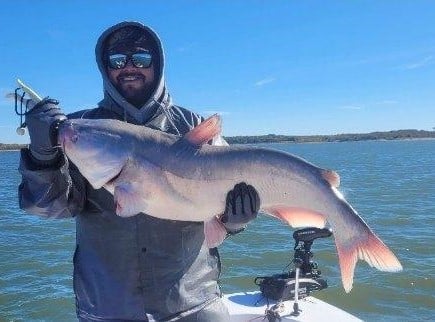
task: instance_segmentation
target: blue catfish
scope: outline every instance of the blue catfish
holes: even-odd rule
[[[204,222],[205,237],[209,247],[215,247],[223,241],[226,231],[217,218],[223,211],[227,194],[238,182],[245,182],[255,187],[261,199],[261,212],[278,218],[293,227],[311,226],[321,228],[328,223],[333,230],[341,271],[343,286],[347,293],[351,290],[356,262],[360,258],[381,271],[398,271],[403,269],[397,258],[373,232],[337,189],[340,179],[336,172],[320,168],[300,158],[281,151],[249,146],[214,146],[206,143],[221,131],[220,116],[214,115],[181,137],[115,120],[92,120],[80,119],[67,121],[61,125],[59,132],[59,142],[67,156],[96,190],[103,187],[113,194],[117,215],[127,217],[143,213],[163,219]]]

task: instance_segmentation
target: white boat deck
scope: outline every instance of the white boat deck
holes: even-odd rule
[[[338,308],[316,298],[310,296],[298,301],[300,311],[298,316],[293,315],[293,301],[284,301],[280,307],[279,314],[281,321],[332,321],[336,322],[347,321],[363,321],[356,317]],[[268,306],[267,300],[262,297],[261,292],[243,292],[224,295],[224,301],[229,310],[232,322],[263,321],[267,321],[265,313]],[[269,301],[269,309],[277,302]]]

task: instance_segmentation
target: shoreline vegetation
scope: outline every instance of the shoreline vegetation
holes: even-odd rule
[[[0,143],[0,151],[17,151],[28,146],[28,144],[8,144]]]
[[[435,139],[435,131],[418,130],[412,129],[405,130],[397,130],[382,132],[374,132],[359,134],[346,134],[324,135],[309,135],[305,136],[289,135],[280,135],[272,134],[256,136],[234,136],[224,137],[229,144],[246,144],[269,143],[311,143],[334,142],[360,141],[379,140],[396,140],[429,139]],[[20,149],[28,146],[28,144],[8,144],[0,143],[0,151],[20,150]]]
[[[334,142],[361,141],[380,140],[390,140],[435,139],[435,131],[430,131],[410,129],[404,130],[397,130],[381,132],[374,132],[358,134],[346,134],[324,135],[312,135],[302,136],[278,135],[272,134],[257,136],[242,136],[224,137],[229,144],[244,144],[267,143],[311,143]]]

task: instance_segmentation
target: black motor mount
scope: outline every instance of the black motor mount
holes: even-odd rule
[[[330,237],[332,234],[332,230],[325,228],[321,229],[317,228],[306,228],[298,230],[297,230],[293,233],[293,237],[297,243],[302,242],[310,242],[312,243],[315,239],[319,238]]]
[[[296,269],[299,269],[299,280],[298,297],[301,298],[308,296],[311,292],[327,288],[327,281],[321,277],[321,272],[318,268],[317,263],[312,260],[313,256],[311,249],[314,239],[329,237],[333,234],[330,229],[309,228],[304,228],[294,232],[293,237],[295,240],[294,253],[292,261],[293,265],[293,269],[286,273],[269,276],[257,277],[254,283],[259,286],[264,297],[275,300],[291,300],[295,299],[295,289]]]

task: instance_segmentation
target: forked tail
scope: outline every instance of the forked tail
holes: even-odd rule
[[[365,235],[364,233],[363,241],[361,238],[358,242],[351,242],[347,245],[340,243],[339,238],[336,238],[336,245],[338,253],[340,267],[341,271],[343,287],[347,293],[352,289],[354,270],[358,259],[365,260],[369,265],[382,271],[395,272],[402,270],[402,266],[396,257],[382,241],[368,228]]]

